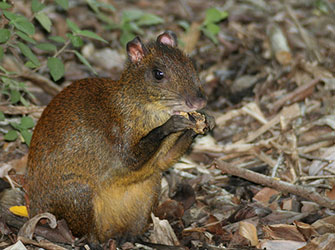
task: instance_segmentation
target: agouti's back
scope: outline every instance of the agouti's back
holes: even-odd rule
[[[28,161],[27,188],[29,199],[29,213],[31,217],[38,213],[48,211],[55,214],[57,218],[65,218],[73,233],[79,236],[88,234],[90,241],[105,241],[112,237],[121,237],[140,234],[146,228],[150,213],[156,205],[160,189],[161,172],[175,163],[191,144],[196,133],[191,129],[196,125],[178,114],[202,109],[205,105],[206,100],[200,88],[200,82],[189,58],[177,49],[175,35],[169,31],[157,37],[157,41],[146,46],[137,38],[127,44],[129,61],[119,81],[97,78],[79,80],[73,83],[57,95],[45,109],[35,129],[31,143]]]

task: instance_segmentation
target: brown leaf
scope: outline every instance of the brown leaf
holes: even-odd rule
[[[208,231],[214,234],[218,235],[222,235],[224,232],[224,231],[222,227],[221,223],[215,216],[211,215],[210,215],[206,223],[206,227]]]
[[[304,242],[305,240],[304,236],[300,233],[296,226],[292,225],[281,224],[278,224],[274,225],[269,225],[263,226],[263,230],[265,234],[265,238],[269,239],[278,240],[288,240]]]
[[[177,201],[173,200],[168,200],[164,202],[156,209],[155,214],[158,217],[162,220],[164,219],[171,220],[178,219],[182,218],[182,217],[184,213],[184,209],[181,203]]]
[[[43,239],[38,242],[34,240],[30,239],[20,236],[19,235],[18,240],[22,241],[25,244],[33,245],[38,247],[50,250],[66,250],[66,248],[64,248],[53,243],[49,241]]]
[[[262,203],[266,205],[268,205],[270,200],[274,195],[278,195],[279,193],[278,191],[267,187],[265,187],[256,194],[253,198],[253,199]]]
[[[335,200],[335,185],[333,185],[332,189],[330,191],[326,191],[326,195],[329,199],[334,200]]]
[[[239,223],[239,234],[244,237],[248,239],[250,242],[252,246],[256,246],[258,243],[257,230],[255,226],[251,223],[244,221],[243,221]]]
[[[311,238],[319,235],[317,231],[310,225],[306,223],[295,221],[294,223],[299,231],[304,237],[306,240],[310,240]]]
[[[316,250],[314,249],[323,250],[331,250],[335,249],[335,234],[332,234],[329,233],[322,235],[311,240],[307,245],[302,248],[299,249],[301,250]]]
[[[335,233],[335,215],[334,215],[318,220],[312,224],[312,227],[320,234],[331,233]]]

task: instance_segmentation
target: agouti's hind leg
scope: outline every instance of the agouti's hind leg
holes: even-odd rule
[[[54,195],[58,197],[53,201],[57,204],[52,204],[51,207],[55,208],[54,212],[58,220],[59,219],[64,218],[72,230],[72,233],[76,236],[82,236],[89,233],[95,225],[91,225],[94,221],[92,199],[93,194],[91,189],[88,184],[84,184],[76,182],[71,181],[60,187],[59,193]]]

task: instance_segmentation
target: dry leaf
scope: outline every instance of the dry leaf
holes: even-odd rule
[[[306,242],[300,242],[288,240],[261,240],[260,244],[257,245],[257,248],[261,249],[274,250],[284,250],[282,249],[289,250],[295,250],[300,249],[300,248],[305,246],[306,244]]]
[[[16,243],[4,249],[5,250],[27,250],[27,249],[22,242],[23,241],[18,240]]]
[[[266,205],[268,205],[270,200],[272,196],[279,194],[280,193],[276,190],[266,187],[265,187],[256,194],[252,199],[260,202]]]
[[[168,200],[167,200],[164,202],[156,209],[155,214],[158,217],[162,220],[164,219],[171,220],[175,219],[179,219],[183,216],[184,212],[184,209],[181,203],[175,200],[170,200],[172,199]]]
[[[13,206],[9,208],[10,212],[16,215],[24,217],[28,217],[28,213],[27,208],[26,206]]]
[[[335,233],[335,215],[334,215],[318,220],[312,224],[312,227],[320,234],[331,233]]]
[[[49,213],[43,213],[35,216],[26,222],[21,228],[18,234],[18,236],[21,236],[30,239],[32,239],[32,237],[34,233],[38,222],[42,219],[47,219],[48,222],[50,227],[52,228],[56,228],[57,224],[55,216]]]
[[[310,240],[311,238],[319,235],[314,228],[310,225],[306,223],[295,221],[294,223],[299,231],[304,237],[306,240]]]
[[[250,242],[252,246],[256,246],[258,243],[257,231],[256,227],[252,224],[248,222],[243,221],[239,223],[239,234],[244,237],[248,239]]]
[[[296,226],[292,225],[282,224],[278,224],[274,225],[269,225],[263,226],[263,230],[265,234],[265,238],[269,239],[278,240],[288,240],[304,242],[305,240],[304,236],[300,233]]]
[[[180,244],[172,228],[167,220],[161,220],[157,217],[155,217],[153,213],[151,213],[151,217],[154,225],[153,231],[149,238],[152,243],[162,244],[172,246],[176,246],[180,245]]]
[[[335,200],[335,186],[334,184],[332,188],[329,192],[327,189],[326,194],[326,195],[329,199],[334,200]]]
[[[335,234],[332,234],[329,233],[322,235],[311,240],[307,245],[302,248],[299,249],[301,250],[316,250],[314,249],[323,250],[331,250],[335,249]]]

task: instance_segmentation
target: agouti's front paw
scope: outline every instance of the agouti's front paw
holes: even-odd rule
[[[179,115],[174,115],[170,117],[170,118],[163,126],[163,131],[167,134],[183,131],[189,129],[194,129],[195,127],[195,121],[190,120],[183,116]]]
[[[190,120],[193,121],[194,125],[193,129],[195,133],[200,134],[204,134],[210,130],[215,126],[215,121],[213,117],[204,112],[194,111],[193,112],[185,113],[186,112],[181,112],[181,115]]]

